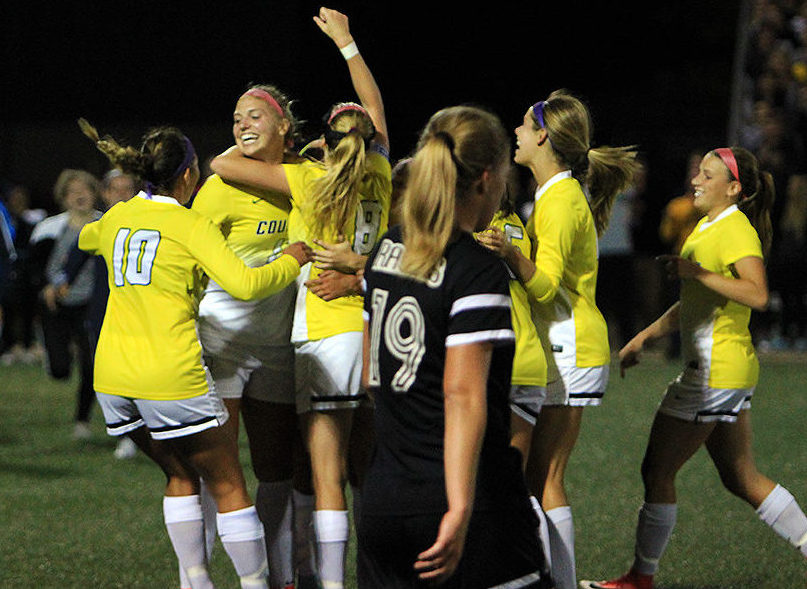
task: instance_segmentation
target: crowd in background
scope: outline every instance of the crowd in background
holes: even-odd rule
[[[788,349],[807,350],[807,281],[804,277],[807,270],[807,159],[807,13],[807,3],[803,0],[754,0],[744,42],[746,48],[741,71],[737,137],[740,144],[758,156],[760,166],[773,174],[777,195],[772,216],[774,239],[768,269],[771,291],[775,294],[769,312],[756,315],[753,326],[761,349]]]

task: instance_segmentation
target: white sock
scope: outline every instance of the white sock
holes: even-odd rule
[[[267,589],[268,568],[264,538],[264,531],[254,506],[224,513],[218,513],[216,517],[219,535],[225,550],[230,558],[240,579],[241,589]]]
[[[342,589],[344,585],[344,575],[346,551],[349,535],[349,528],[348,511],[326,510],[316,510],[313,514],[318,556],[318,575],[323,589]]]
[[[205,541],[207,562],[211,562],[214,547],[217,534],[216,525],[216,516],[217,510],[216,503],[203,480],[200,480],[200,497],[204,526]],[[184,569],[179,565],[180,589],[186,589],[191,588],[191,583]]]
[[[786,489],[777,484],[773,491],[768,495],[756,511],[760,518],[778,534],[787,540],[800,551],[807,558],[807,518],[790,492]]]
[[[274,589],[282,589],[294,583],[292,522],[293,524],[292,480],[273,482],[259,481],[255,501],[255,506],[264,528],[269,568],[269,586]]]
[[[571,509],[568,505],[545,511],[547,524],[552,564],[551,572],[557,589],[577,589],[574,546],[574,529]]]
[[[660,558],[665,550],[673,531],[677,517],[677,504],[659,503],[648,503],[644,502],[639,511],[636,533],[635,555],[633,570],[641,574],[654,575],[657,571]]]
[[[530,500],[533,510],[536,514],[539,520],[539,540],[543,550],[545,562],[545,568],[551,572],[552,564],[550,542],[547,518],[539,502],[536,497],[530,495]]]
[[[294,507],[294,566],[300,578],[311,578],[316,576],[316,566],[313,547],[313,524],[314,496],[294,490],[292,494]]]
[[[197,494],[192,496],[164,497],[163,502],[164,521],[174,550],[178,558],[181,575],[181,581],[182,587],[195,589],[212,589],[214,586],[207,570],[207,555],[205,550],[204,527],[200,498]]]

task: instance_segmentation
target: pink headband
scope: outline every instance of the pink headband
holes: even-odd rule
[[[369,118],[369,113],[361,106],[352,102],[351,104],[346,104],[335,110],[331,113],[327,120],[327,124],[330,124],[333,120],[336,117],[340,114],[347,111],[357,111],[362,113]]]
[[[278,114],[282,118],[286,119],[285,113],[275,98],[268,92],[259,88],[252,88],[244,93],[242,96],[252,96],[263,100],[269,104]]]
[[[739,174],[737,162],[732,150],[729,148],[716,148],[714,151],[728,168],[735,180],[739,181]]]

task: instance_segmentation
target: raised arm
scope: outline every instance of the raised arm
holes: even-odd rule
[[[259,189],[290,194],[289,184],[282,163],[272,163],[247,157],[240,150],[237,146],[233,146],[214,158],[210,164],[211,170],[227,182],[244,185]]]
[[[361,104],[368,111],[376,129],[376,135],[374,141],[389,150],[389,141],[383,101],[379,88],[369,68],[357,48],[349,28],[349,21],[347,16],[335,10],[322,7],[317,16],[313,17],[314,21],[325,34],[334,41],[346,59],[352,83]]]

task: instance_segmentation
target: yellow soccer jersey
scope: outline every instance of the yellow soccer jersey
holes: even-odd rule
[[[360,190],[361,200],[358,209],[349,226],[344,228],[343,232],[357,254],[367,255],[387,229],[391,196],[391,167],[385,156],[371,150],[366,157],[368,174]],[[343,333],[363,330],[362,306],[364,297],[358,296],[342,297],[332,301],[326,301],[311,293],[306,287],[300,287],[298,294],[292,333],[292,341],[299,342],[321,339]],[[304,221],[300,208],[309,193],[311,183],[325,174],[324,169],[318,164],[310,161],[302,164],[283,164],[292,196],[292,209],[289,219],[289,239],[293,241],[303,240],[316,249],[313,239],[321,239],[327,242],[335,242],[338,236],[336,230],[326,235],[311,235]],[[300,282],[319,276],[320,270],[309,264],[302,270]]]
[[[606,322],[594,302],[598,268],[597,234],[590,208],[580,185],[570,172],[562,172],[549,180],[537,192],[534,210],[526,226],[527,232],[534,246],[531,258],[536,264],[537,271],[525,287],[531,299],[535,321],[550,364],[551,379],[555,377],[551,363],[560,366],[593,367],[609,364],[610,354]]]
[[[293,256],[283,255],[270,265],[248,269],[226,244],[219,229],[207,218],[178,204],[176,200],[161,196],[148,197],[142,192],[134,198],[114,206],[99,220],[85,226],[79,237],[79,247],[83,250],[104,256],[108,270],[110,295],[95,357],[95,389],[103,393],[154,400],[177,400],[203,394],[210,389],[201,357],[202,350],[196,334],[196,318],[203,271],[237,298],[250,299],[268,296],[292,283],[300,270]]]
[[[714,388],[750,388],[757,384],[759,369],[748,326],[751,312],[749,307],[727,299],[695,280],[682,280],[680,299],[681,303],[680,323],[683,357],[687,366],[703,378],[703,383]],[[733,205],[710,222],[704,216],[683,244],[681,256],[697,263],[705,269],[727,277],[736,277],[733,264],[744,257],[763,257],[759,238],[749,219]]]
[[[229,247],[251,268],[273,261],[288,244],[288,218],[291,207],[288,195],[282,193],[263,191],[225,182],[217,174],[207,178],[194,199],[192,208],[213,221],[221,230]],[[230,341],[245,345],[275,346],[290,345],[290,336],[296,290],[294,284],[270,297],[254,301],[236,301],[212,279],[208,285],[199,309],[200,335],[205,346],[209,346],[209,338]]]
[[[289,199],[285,194],[260,191],[224,182],[218,175],[211,175],[206,180],[195,197],[192,208],[210,219],[220,227],[228,245],[248,266],[255,267],[271,261],[288,243],[288,218],[291,207]]]
[[[511,383],[515,385],[545,386],[547,379],[547,364],[545,354],[532,318],[529,298],[522,284],[513,276],[509,285],[512,302],[511,317],[516,339],[515,353]],[[514,213],[507,216],[497,213],[490,225],[503,231],[511,243],[520,249],[522,254],[529,257],[531,252],[531,243],[521,219]]]

